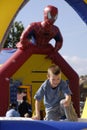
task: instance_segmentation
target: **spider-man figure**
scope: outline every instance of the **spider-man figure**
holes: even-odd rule
[[[20,38],[20,42],[17,45],[18,48],[25,49],[30,46],[29,45],[29,44],[33,44],[40,48],[41,47],[43,48],[48,46],[50,40],[55,39],[55,46],[54,51],[58,51],[62,46],[63,40],[62,36],[58,27],[52,24],[56,21],[58,14],[58,9],[55,7],[51,5],[47,5],[49,6],[45,7],[44,12],[44,21],[40,22],[35,22],[30,24],[23,32]]]

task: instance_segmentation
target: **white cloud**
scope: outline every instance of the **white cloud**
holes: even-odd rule
[[[71,66],[78,74],[79,76],[83,75],[87,75],[87,58],[82,58],[75,56],[72,57],[68,56],[63,56],[64,58]]]

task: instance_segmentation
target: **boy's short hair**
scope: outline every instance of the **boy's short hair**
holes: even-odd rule
[[[55,65],[51,65],[48,69],[48,74],[52,74],[57,75],[61,73],[61,71],[59,67],[60,66]]]

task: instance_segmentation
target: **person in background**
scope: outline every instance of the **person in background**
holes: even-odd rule
[[[32,118],[32,110],[31,106],[27,101],[27,96],[23,96],[23,100],[21,104],[18,106],[18,110],[20,114],[21,117],[24,117],[25,114],[28,113],[30,118],[31,116]]]
[[[36,93],[34,97],[35,101],[35,111],[36,115],[31,118],[35,120],[40,120],[40,103],[43,98],[44,100],[44,102],[46,115],[44,119],[49,121],[52,120],[57,121],[61,120],[61,118],[65,116],[68,121],[77,121],[78,119],[77,115],[75,111],[71,101],[71,97],[72,93],[68,85],[65,81],[61,79],[61,72],[60,68],[56,65],[53,65],[48,68],[47,80],[45,81],[44,82],[40,87]]]
[[[20,117],[20,115],[18,111],[16,109],[16,104],[15,103],[11,103],[11,105],[10,103],[8,109],[6,113],[6,117]]]

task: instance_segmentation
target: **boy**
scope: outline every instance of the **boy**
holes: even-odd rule
[[[62,119],[60,118],[63,117],[65,115],[69,122],[70,121],[77,121],[77,119],[78,119],[74,109],[71,103],[71,97],[72,93],[70,89],[69,88],[67,83],[61,79],[61,71],[59,67],[55,65],[53,65],[48,68],[47,80],[41,85],[41,86],[36,93],[34,97],[35,101],[35,110],[36,116],[33,117],[33,119],[38,120],[40,120],[40,102],[44,97],[44,101],[45,109],[46,113],[45,120],[53,120],[57,121]]]

